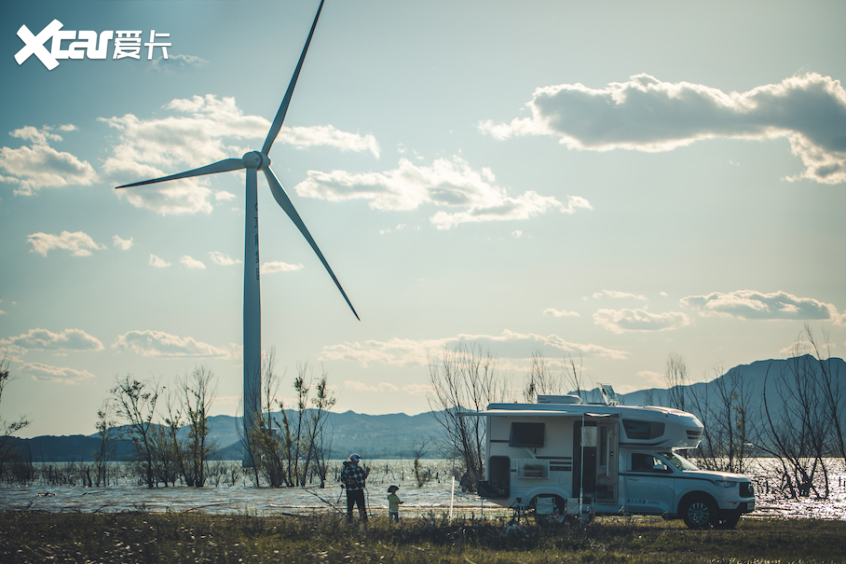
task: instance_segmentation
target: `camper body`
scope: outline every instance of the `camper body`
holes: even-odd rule
[[[696,448],[701,440],[703,425],[690,413],[664,407],[641,407],[583,404],[578,396],[539,396],[537,404],[490,404],[486,410],[473,414],[487,418],[487,449],[486,480],[479,483],[479,495],[505,507],[533,511],[539,519],[560,520],[588,515],[660,515],[666,518],[683,518],[691,528],[712,526],[732,528],[742,514],[754,510],[755,502],[751,481],[743,475],[700,470],[676,453],[676,449]]]

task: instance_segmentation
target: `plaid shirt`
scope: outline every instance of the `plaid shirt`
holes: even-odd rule
[[[364,489],[367,476],[365,470],[351,463],[345,463],[344,467],[341,474],[341,481],[346,487],[347,491],[356,491]]]

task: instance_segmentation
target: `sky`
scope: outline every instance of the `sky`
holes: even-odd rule
[[[554,370],[573,358],[588,383],[611,383],[619,393],[663,385],[667,357],[681,354],[694,381],[707,380],[732,366],[788,355],[806,323],[837,357],[846,345],[846,91],[841,83],[846,77],[846,4],[831,1],[651,2],[327,0],[280,135],[270,152],[274,170],[362,318],[356,320],[308,244],[275,202],[261,174],[258,183],[263,351],[274,349],[284,397],[299,366],[327,375],[340,411],[416,414],[428,410],[429,363],[462,343],[490,352],[518,395],[533,354],[542,354]],[[242,387],[241,349],[244,241],[244,175],[241,171],[121,191],[114,186],[175,173],[260,149],[293,72],[318,5],[317,0],[113,1],[5,1],[0,8],[0,346],[14,379],[3,391],[0,418],[31,420],[20,436],[93,433],[96,416],[119,376],[159,382],[165,386],[203,366],[218,378],[214,414],[237,415]]]

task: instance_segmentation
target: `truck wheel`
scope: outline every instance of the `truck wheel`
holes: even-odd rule
[[[741,514],[740,512],[735,512],[717,520],[715,527],[722,529],[731,529],[735,528],[740,518]]]
[[[701,529],[709,527],[711,524],[716,522],[716,513],[714,505],[710,500],[704,497],[694,497],[687,501],[682,508],[681,513],[685,523],[690,529]]]

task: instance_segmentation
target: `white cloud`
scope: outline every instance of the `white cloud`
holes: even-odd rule
[[[380,154],[379,146],[373,134],[362,136],[357,134],[341,131],[330,125],[324,126],[301,127],[297,126],[287,128],[283,128],[277,138],[277,142],[289,144],[297,148],[305,148],[313,146],[329,146],[339,149],[344,152],[349,151],[361,152],[370,151],[377,159]]]
[[[18,346],[3,346],[2,341],[0,341],[0,358],[8,358],[15,362],[22,362],[21,357],[26,354],[27,350],[22,347]]]
[[[237,196],[227,191],[220,190],[215,193],[215,200],[224,202],[234,200]]]
[[[180,54],[169,55],[166,60],[162,57],[154,59],[148,68],[151,70],[162,72],[172,72],[174,68],[197,67],[205,67],[209,62],[197,56]]]
[[[133,245],[133,238],[131,237],[127,240],[122,238],[117,235],[114,235],[113,240],[114,245],[120,248],[124,251],[130,249]]]
[[[196,96],[191,100],[174,99],[164,107],[176,114],[164,118],[140,119],[132,114],[100,119],[119,132],[118,142],[103,165],[103,172],[117,184],[164,176],[205,165],[246,152],[246,147],[233,144],[246,139],[261,138],[270,126],[266,119],[256,116],[244,116],[232,97],[218,100],[214,95],[203,97]],[[161,214],[174,214],[210,212],[212,208],[209,199],[208,176],[169,182],[159,185],[120,190],[118,194],[137,207],[150,209]]]
[[[215,397],[214,403],[215,409],[222,413],[233,412],[242,409],[243,405],[242,401],[243,397],[242,395],[219,395]]]
[[[402,387],[402,391],[410,395],[418,395],[425,396],[434,391],[431,385],[417,384],[408,384]]]
[[[16,352],[21,354],[27,350],[74,351],[101,351],[104,347],[99,340],[80,329],[65,329],[58,333],[44,329],[36,328],[17,336],[4,339],[0,339],[0,346],[6,346],[14,348]]]
[[[636,372],[636,377],[647,384],[645,386],[660,387],[666,387],[666,377],[664,373],[657,372],[655,371],[644,370]],[[629,391],[635,391],[646,387],[642,384]]]
[[[516,118],[509,123],[495,124],[491,121],[481,122],[480,129],[498,139],[522,135],[548,135],[556,137],[569,148],[595,150],[627,149],[645,151],[667,151],[699,140],[718,137],[754,140],[788,138],[793,154],[801,158],[806,170],[789,180],[805,178],[828,184],[846,182],[846,147],[843,143],[843,132],[846,128],[846,93],[838,80],[812,73],[785,79],[781,83],[759,86],[747,92],[726,92],[700,84],[663,82],[646,74],[633,75],[628,82],[608,84],[604,89],[592,89],[577,83],[537,88],[527,105],[533,114],[531,118]]]
[[[473,335],[463,334],[458,337],[465,341],[474,341],[483,346],[487,346],[492,349],[506,347],[503,351],[508,352],[511,358],[519,358],[525,355],[526,350],[546,349],[550,356],[556,352],[568,356],[572,354],[581,355],[589,357],[604,357],[614,359],[626,359],[626,353],[616,349],[611,349],[597,345],[569,342],[554,334],[544,336],[530,333],[524,334],[513,332],[509,330],[504,330],[500,336]],[[513,354],[519,351],[522,355]],[[550,348],[553,352],[549,353]]]
[[[72,233],[64,231],[57,235],[38,232],[27,236],[28,242],[32,244],[32,248],[30,252],[36,252],[46,257],[48,251],[56,249],[61,249],[71,251],[72,256],[91,256],[91,250],[100,250],[105,249],[104,245],[94,242],[92,238],[85,233],[80,231]]]
[[[103,166],[104,173],[118,185],[164,176],[210,164],[226,158],[239,157],[249,150],[250,140],[263,140],[271,124],[263,117],[243,114],[233,98],[207,95],[184,99],[174,99],[163,107],[172,115],[144,120],[132,114],[99,119],[118,131],[118,140]],[[118,194],[137,207],[149,209],[161,214],[207,213],[211,211],[210,175],[168,182],[158,185],[120,190]],[[327,144],[344,150],[373,150],[375,139],[339,131],[332,126],[297,127],[295,132],[283,128],[279,141],[301,147]],[[230,199],[223,190],[214,194],[217,201]]]
[[[240,259],[232,259],[230,256],[217,251],[213,251],[209,253],[212,262],[220,266],[229,266],[243,263]]]
[[[599,299],[603,297],[610,297],[616,299],[620,299],[631,298],[639,300],[648,300],[645,296],[625,292],[610,290],[604,290],[601,292],[597,292],[593,294],[593,299]]]
[[[93,374],[86,370],[77,370],[70,368],[53,366],[40,363],[22,363],[18,370],[21,374],[31,376],[34,380],[53,383],[66,384],[71,384],[76,385],[87,379],[95,378]]]
[[[364,393],[404,393],[410,395],[420,395],[424,396],[430,393],[432,389],[431,385],[415,384],[407,384],[401,387],[395,385],[387,382],[382,382],[375,384],[369,384],[359,381],[345,380],[343,383],[345,390]]]
[[[295,265],[277,261],[269,261],[262,264],[260,268],[260,274],[270,274],[278,272],[290,272],[299,270],[303,268],[302,264]]]
[[[789,346],[780,350],[781,354],[789,358],[799,357],[808,354],[814,354],[818,351],[814,348],[814,344],[806,340],[798,340]]]
[[[371,393],[386,392],[397,392],[400,390],[397,386],[387,382],[381,382],[377,384],[368,384],[358,381],[344,380],[344,388],[356,392],[367,392]]]
[[[605,357],[615,359],[623,359],[627,357],[625,352],[596,345],[567,342],[556,335],[543,336],[534,334],[521,334],[506,330],[499,336],[463,334],[453,337],[420,340],[393,338],[387,341],[370,340],[363,342],[350,342],[324,347],[318,360],[343,360],[356,362],[365,367],[372,362],[378,362],[389,365],[427,365],[430,358],[437,356],[447,347],[453,347],[463,342],[476,344],[491,351],[500,358],[510,358],[523,359],[529,351],[541,348],[551,349],[553,355],[577,355]]]
[[[89,163],[81,160],[69,153],[57,151],[50,146],[50,142],[62,141],[62,137],[46,126],[39,130],[30,125],[10,132],[13,137],[29,141],[31,145],[24,145],[18,148],[0,147],[0,169],[10,176],[1,176],[0,180],[18,185],[14,192],[18,195],[32,195],[41,188],[60,187],[70,185],[90,185],[98,180],[97,174]],[[59,131],[72,131],[76,128],[71,125],[59,126]]]
[[[516,230],[511,233],[512,237],[517,238],[521,238],[523,234],[522,230]]]
[[[702,317],[715,314],[750,320],[822,320],[831,319],[837,324],[843,324],[843,319],[834,305],[811,298],[798,297],[782,291],[770,293],[764,293],[751,290],[741,290],[728,293],[715,292],[707,295],[686,297],[681,300],[682,306],[698,309]]]
[[[404,224],[399,224],[394,228],[386,228],[379,230],[379,234],[381,235],[393,232],[394,231],[401,231],[406,229],[408,225]]]
[[[493,184],[495,177],[490,169],[473,170],[463,158],[456,156],[451,159],[436,159],[431,166],[419,166],[404,158],[400,159],[398,168],[382,173],[370,173],[354,174],[346,171],[336,170],[329,173],[309,170],[307,178],[294,188],[300,196],[318,198],[336,202],[357,199],[369,200],[369,207],[379,210],[404,211],[416,209],[426,204],[462,210],[453,212],[439,211],[429,219],[439,229],[448,229],[461,223],[525,219],[554,210],[572,215],[577,209],[593,209],[588,201],[581,197],[570,196],[565,204],[553,197],[542,196],[531,190],[519,196],[509,196],[505,188]]]
[[[167,262],[154,254],[150,254],[150,256],[148,264],[156,268],[165,268],[171,266],[171,263]]]
[[[185,255],[180,258],[180,263],[190,269],[204,269],[206,268],[204,263],[200,261],[195,259],[188,255]]]
[[[618,334],[635,331],[645,332],[675,330],[692,324],[690,319],[684,312],[667,312],[659,314],[654,314],[642,309],[626,309],[621,310],[603,309],[599,310],[593,314],[594,323],[608,330]]]
[[[543,315],[547,315],[555,317],[579,317],[580,315],[578,312],[562,310],[560,310],[553,308],[549,308],[543,311]]]
[[[236,354],[232,347],[222,348],[205,343],[197,341],[191,337],[181,337],[160,331],[148,330],[139,331],[134,330],[119,336],[116,342],[112,344],[112,348],[119,351],[130,351],[143,356],[153,357],[172,358],[186,357],[231,359],[235,358]]]

